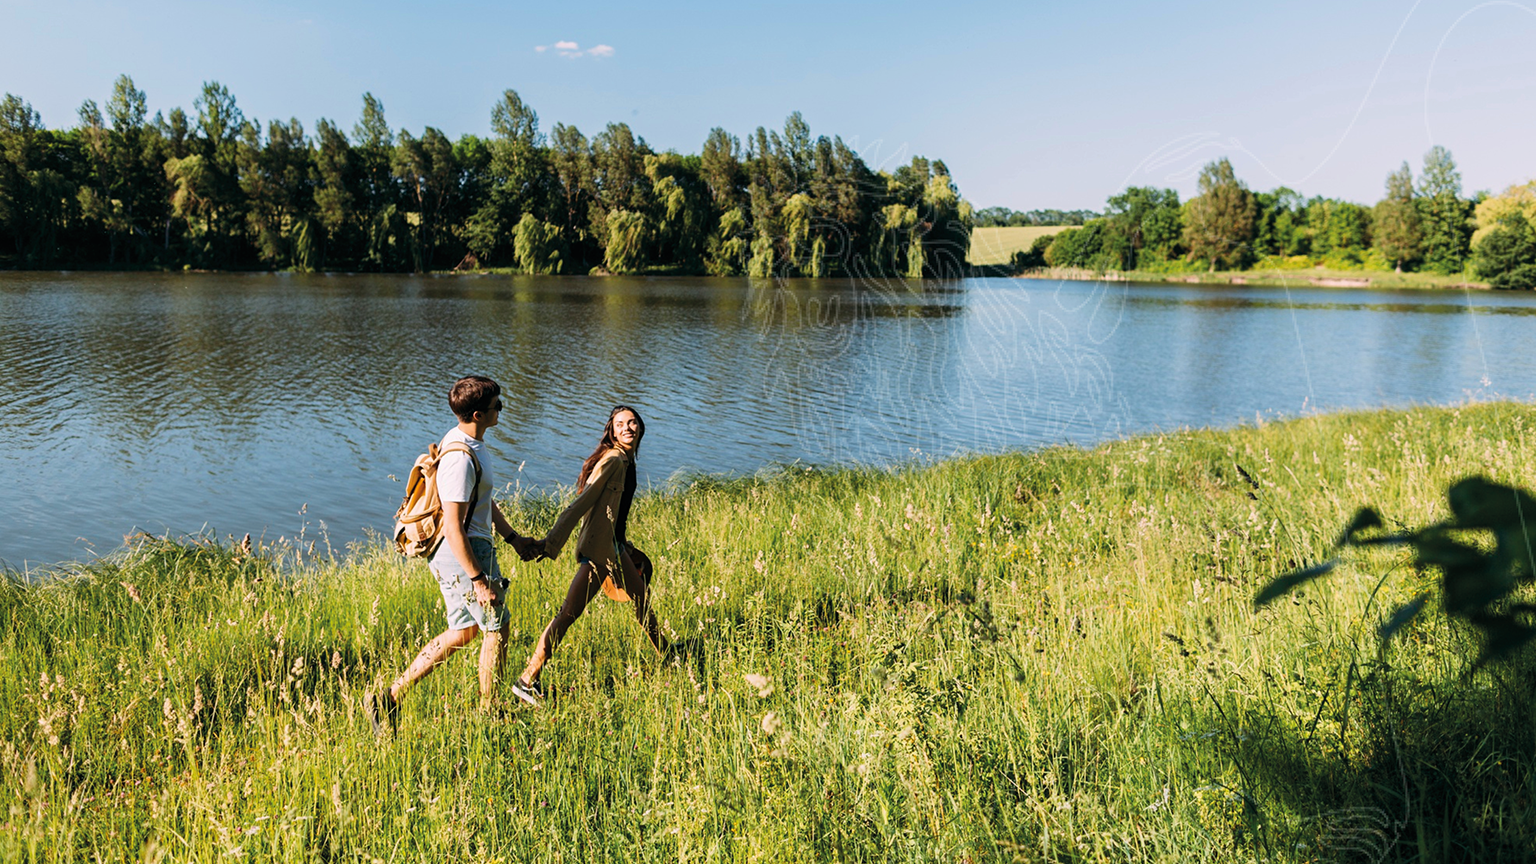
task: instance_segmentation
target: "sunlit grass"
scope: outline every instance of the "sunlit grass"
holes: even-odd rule
[[[1260,583],[1323,554],[1358,504],[1414,525],[1443,515],[1445,485],[1471,472],[1530,487],[1533,468],[1528,406],[1495,405],[1312,417],[1255,427],[1137,438],[1096,447],[963,459],[895,471],[790,469],[770,478],[696,482],[639,500],[630,533],[656,562],[656,611],[681,650],[664,664],[651,653],[627,609],[602,601],[578,623],[545,675],[553,704],[498,719],[477,714],[473,651],[457,657],[408,696],[398,738],[376,742],[361,711],[361,693],[395,675],[443,619],[426,567],[373,547],[279,572],[267,556],[207,542],[143,541],[112,560],[35,585],[7,584],[0,599],[0,736],[5,860],[749,860],[974,860],[1195,861],[1409,859],[1424,853],[1521,860],[1536,835],[1529,663],[1463,681],[1466,633],[1432,615],[1379,658],[1373,630],[1382,613],[1426,586],[1389,552],[1354,564],[1257,614],[1250,603]],[[512,670],[564,593],[571,561],[530,565],[502,558],[512,582]],[[547,527],[555,502],[523,499],[508,505],[513,524]]]

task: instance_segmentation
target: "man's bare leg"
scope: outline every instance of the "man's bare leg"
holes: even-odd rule
[[[390,696],[397,701],[403,696],[407,689],[423,678],[460,648],[466,645],[478,635],[480,629],[472,624],[470,627],[458,630],[446,630],[433,639],[423,648],[403,674],[390,686]]]
[[[485,632],[480,652],[478,669],[481,703],[482,707],[487,707],[494,696],[502,675],[506,654],[507,642],[504,624],[502,630]]]

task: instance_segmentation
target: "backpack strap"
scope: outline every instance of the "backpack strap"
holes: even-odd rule
[[[463,452],[468,455],[474,469],[475,477],[471,495],[461,528],[467,532],[468,526],[478,502],[479,486],[483,476],[481,467],[476,456],[471,448],[462,442],[453,442],[439,451],[439,462],[448,452]]]

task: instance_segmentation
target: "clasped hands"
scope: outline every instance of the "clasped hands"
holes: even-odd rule
[[[527,562],[539,560],[552,560],[552,556],[546,553],[544,540],[520,535],[514,531],[504,538],[505,542],[516,552],[522,561]]]

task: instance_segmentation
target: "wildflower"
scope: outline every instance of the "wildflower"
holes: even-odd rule
[[[752,673],[744,674],[745,681],[752,687],[758,689],[758,694],[761,698],[765,698],[772,694],[774,687],[771,681],[765,676]]]

